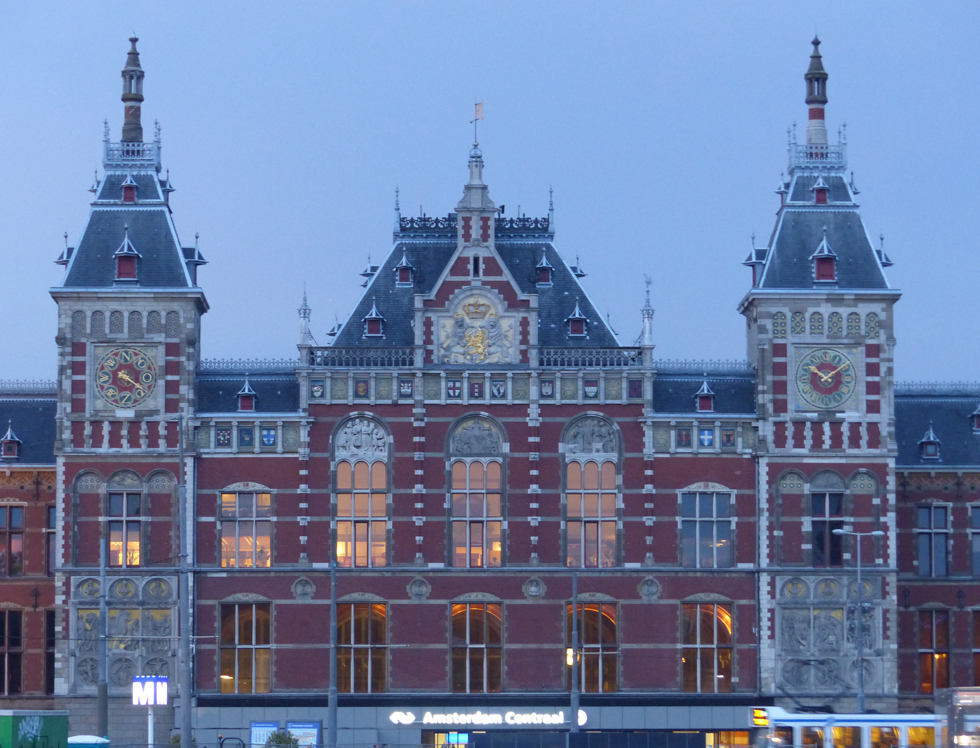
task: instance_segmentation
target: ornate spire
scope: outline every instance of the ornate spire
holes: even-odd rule
[[[645,303],[641,311],[643,320],[643,329],[640,344],[646,347],[653,347],[653,326],[654,310],[651,303],[651,289],[652,279],[645,275],[644,278],[646,287],[645,298]]]
[[[140,66],[139,55],[136,46],[138,38],[134,36],[129,39],[131,46],[127,56],[126,65],[122,71],[123,87],[122,100],[124,104],[125,117],[122,133],[122,142],[143,142],[143,133],[141,123],[141,104],[144,99],[142,92],[144,73]]]
[[[309,325],[311,314],[311,308],[308,304],[305,283],[304,288],[301,306],[297,310],[300,320],[300,345],[309,345],[310,337],[310,330]]]
[[[396,186],[395,193],[395,203],[394,207],[395,213],[395,232],[399,232],[401,229],[400,197],[399,187]]]
[[[823,67],[821,55],[819,51],[820,40],[816,35],[812,42],[813,50],[810,60],[810,65],[805,75],[807,90],[806,103],[809,108],[809,117],[807,131],[807,145],[824,145],[828,143],[824,114],[824,108],[828,101],[826,93],[826,84],[828,76]]]

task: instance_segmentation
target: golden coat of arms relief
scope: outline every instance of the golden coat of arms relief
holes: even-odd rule
[[[465,298],[456,305],[456,310],[451,318],[442,318],[439,323],[439,343],[442,363],[457,364],[492,364],[511,363],[515,360],[514,349],[514,320],[508,316],[502,316],[492,300],[480,294],[473,294]]]

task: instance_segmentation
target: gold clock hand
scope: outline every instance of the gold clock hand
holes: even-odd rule
[[[118,378],[122,381],[124,381],[129,384],[135,385],[136,383],[130,376],[126,371],[122,371],[118,373]]]
[[[840,366],[836,369],[828,374],[828,378],[832,377],[845,368],[849,365],[849,362],[846,362]]]
[[[828,383],[831,379],[832,375],[829,376],[820,370],[813,366],[808,366],[810,372],[816,374],[820,377],[821,383]]]

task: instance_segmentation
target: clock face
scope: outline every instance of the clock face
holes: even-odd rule
[[[817,409],[827,410],[841,407],[849,400],[855,391],[856,375],[853,363],[846,355],[836,349],[814,349],[804,354],[798,364],[796,374],[797,389],[804,402]]]
[[[147,352],[136,348],[120,347],[111,350],[102,357],[96,368],[96,385],[100,395],[108,404],[120,408],[133,408],[146,401],[152,394],[157,383],[157,373],[156,366]]]

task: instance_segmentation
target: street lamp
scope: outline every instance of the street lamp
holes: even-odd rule
[[[857,583],[858,611],[856,632],[857,638],[858,690],[858,702],[857,709],[859,713],[865,713],[865,693],[863,655],[863,589],[861,577],[862,566],[861,561],[861,541],[863,537],[884,537],[886,533],[880,530],[865,532],[846,531],[838,528],[833,530],[833,534],[840,536],[848,535],[856,538],[857,552],[856,566],[857,570]]]

